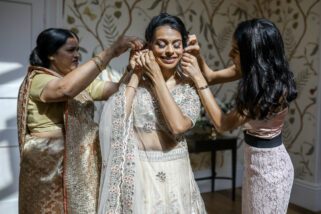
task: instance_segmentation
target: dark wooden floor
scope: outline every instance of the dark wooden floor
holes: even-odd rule
[[[241,189],[237,187],[236,194],[236,200],[233,202],[231,198],[231,190],[215,191],[217,192],[211,193],[204,193],[202,194],[208,214],[241,214]],[[292,204],[290,204],[288,210],[287,214],[321,214],[321,212],[315,213],[305,209]]]

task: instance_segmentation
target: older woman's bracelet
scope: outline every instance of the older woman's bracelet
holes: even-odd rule
[[[104,70],[103,67],[102,63],[103,65],[102,59],[98,56],[96,56],[91,59],[95,64],[99,71],[101,72]]]
[[[203,90],[209,87],[208,86],[208,85],[204,85],[206,86],[198,87],[197,90],[200,90],[198,91]]]

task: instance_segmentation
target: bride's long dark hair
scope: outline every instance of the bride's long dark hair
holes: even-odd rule
[[[251,119],[265,119],[270,115],[288,107],[289,103],[297,97],[297,92],[293,74],[290,70],[285,54],[283,41],[280,33],[276,26],[271,21],[264,19],[254,19],[240,23],[235,30],[234,37],[238,47],[240,55],[240,61],[242,74],[242,78],[239,82],[238,89],[238,93],[236,99],[236,107],[239,113]]]

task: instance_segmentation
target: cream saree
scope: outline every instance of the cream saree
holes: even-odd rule
[[[32,214],[37,213],[96,213],[100,173],[100,162],[101,164],[98,136],[98,126],[93,122],[94,106],[93,101],[86,91],[81,92],[78,96],[61,104],[65,106],[65,113],[64,117],[65,123],[64,138],[49,139],[29,136],[27,125],[27,106],[29,95],[30,84],[33,77],[36,73],[45,73],[57,76],[57,74],[45,68],[34,67],[30,67],[28,73],[21,86],[19,91],[18,102],[18,133],[21,157],[19,185],[19,213],[23,214],[28,213]]]
[[[125,85],[121,85],[119,92],[113,95],[104,106],[99,129],[103,162],[98,213],[102,214],[111,213],[135,213],[139,214],[160,213],[206,213],[202,199],[191,169],[186,141],[183,135],[173,135],[168,129],[158,103],[149,86],[143,83],[137,90],[130,115],[126,116],[125,111],[126,102],[125,95]],[[189,84],[185,83],[175,87],[170,93],[184,115],[189,117],[194,124],[200,112],[200,101],[194,89]]]

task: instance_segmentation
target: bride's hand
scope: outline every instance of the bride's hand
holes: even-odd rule
[[[162,74],[161,70],[158,64],[155,59],[155,57],[152,51],[151,50],[147,50],[149,51],[142,52],[140,57],[137,61],[142,67],[144,71],[144,73],[152,82],[153,83],[157,83],[158,79],[163,77]]]
[[[133,72],[140,76],[142,75],[142,67],[140,62],[139,64],[140,60],[141,53],[145,51],[143,50],[139,51],[131,51],[130,54],[129,65],[128,63],[127,70],[130,71],[135,71]]]

